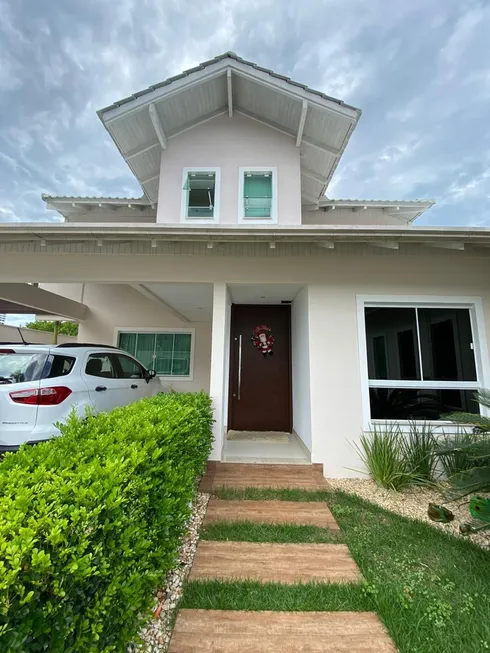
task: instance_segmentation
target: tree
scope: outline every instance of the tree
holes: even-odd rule
[[[26,324],[26,328],[47,332],[54,333],[55,331],[55,321],[35,321]],[[78,324],[73,322],[61,321],[57,323],[59,326],[58,333],[60,334],[72,336],[78,336]]]

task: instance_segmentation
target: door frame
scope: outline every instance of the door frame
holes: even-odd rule
[[[289,336],[289,344],[287,349],[289,357],[287,386],[288,392],[288,414],[289,433],[293,433],[293,418],[292,373],[292,341],[291,304],[243,304],[231,303],[231,315],[229,331],[230,348],[229,353],[228,388],[227,427],[226,431],[233,430],[232,419],[232,406],[234,386],[234,382],[237,377],[238,371],[238,353],[237,349],[234,345],[233,335],[235,326],[236,317],[235,307],[242,307],[246,306],[250,308],[276,306],[283,306],[287,316],[287,324]]]

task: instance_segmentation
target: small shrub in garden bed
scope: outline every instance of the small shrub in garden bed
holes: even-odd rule
[[[62,429],[62,436],[47,443],[24,448],[0,462],[0,651],[7,653],[73,653],[125,651],[129,641],[133,640],[151,606],[153,589],[172,567],[194,494],[196,478],[201,474],[211,449],[212,414],[209,396],[202,394],[164,394],[81,421],[72,415]]]

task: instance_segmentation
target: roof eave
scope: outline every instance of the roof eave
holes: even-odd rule
[[[270,225],[251,226],[220,225],[200,227],[176,224],[134,223],[121,224],[101,223],[58,223],[54,224],[18,223],[0,225],[0,237],[20,234],[32,237],[33,241],[46,237],[52,236],[61,240],[81,236],[89,238],[101,238],[105,236],[130,236],[136,239],[158,238],[172,240],[209,240],[210,237],[218,241],[256,241],[287,240],[295,242],[316,241],[321,236],[335,240],[385,239],[390,238],[408,242],[415,242],[429,239],[454,240],[484,240],[490,244],[490,228],[444,227],[419,227],[399,225],[304,225],[292,226]]]

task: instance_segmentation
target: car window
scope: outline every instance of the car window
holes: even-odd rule
[[[144,368],[136,361],[127,356],[120,354],[115,355],[119,362],[121,371],[119,375],[120,378],[131,378],[136,379],[140,378],[145,378],[146,374]]]
[[[86,375],[107,378],[116,378],[116,374],[114,368],[111,354],[102,353],[90,354],[85,369]]]
[[[43,375],[43,378],[55,378],[65,376],[70,373],[74,365],[76,359],[73,357],[62,355],[50,355],[46,363]]]
[[[21,353],[14,352],[0,355],[0,384],[12,384],[35,381],[40,379],[46,359],[46,354],[34,353]]]

